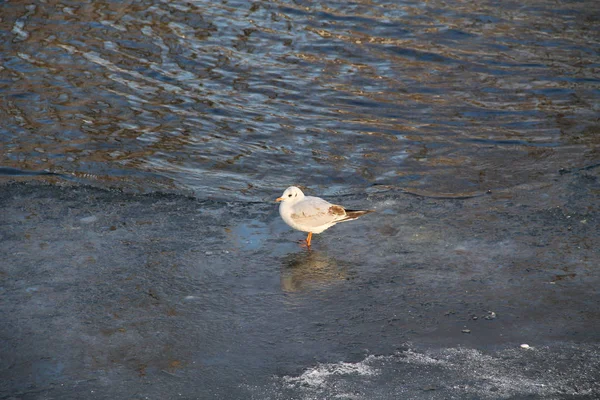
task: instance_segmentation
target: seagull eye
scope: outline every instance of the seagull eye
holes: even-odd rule
[[[288,197],[292,197],[292,194],[289,194]]]

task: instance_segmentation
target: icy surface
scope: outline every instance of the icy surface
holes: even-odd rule
[[[482,197],[462,199],[434,199],[389,191],[342,198],[344,204],[377,209],[377,213],[333,228],[315,238],[312,252],[301,248],[297,242],[304,235],[289,230],[279,218],[275,203],[214,202],[176,195],[137,195],[86,187],[18,183],[1,186],[1,323],[0,394],[10,398],[98,398],[255,398],[358,398],[362,399],[431,398],[594,398],[598,396],[599,280],[597,177],[593,172],[564,174],[553,188],[526,190],[518,188]]]

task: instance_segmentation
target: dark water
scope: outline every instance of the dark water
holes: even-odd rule
[[[375,3],[371,2],[216,2],[132,1],[48,2],[43,3],[5,2],[2,7],[4,45],[1,78],[4,86],[0,112],[2,123],[2,165],[27,170],[44,170],[68,174],[102,186],[117,186],[146,191],[173,189],[191,191],[199,197],[263,200],[295,182],[323,194],[359,192],[376,185],[438,193],[469,193],[553,180],[560,168],[578,168],[599,162],[598,99],[600,95],[598,25],[600,8],[597,2],[518,1],[428,2]]]
[[[8,1],[0,3],[0,257],[0,399],[122,398],[143,399],[422,399],[509,398],[592,399],[600,397],[600,269],[600,214],[600,7],[597,1],[324,1],[132,1]],[[311,253],[297,247],[300,236],[284,225],[271,201],[292,183],[344,205],[376,209],[376,213],[317,235]]]

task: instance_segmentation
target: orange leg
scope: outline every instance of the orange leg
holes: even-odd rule
[[[306,240],[307,247],[309,247],[310,248],[312,236],[312,232],[309,232]]]

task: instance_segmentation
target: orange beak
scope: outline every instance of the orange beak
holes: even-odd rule
[[[284,198],[280,197],[275,200],[276,202],[280,202],[284,200]]]

